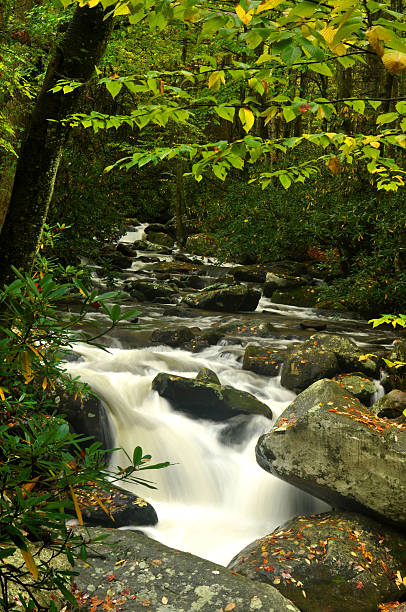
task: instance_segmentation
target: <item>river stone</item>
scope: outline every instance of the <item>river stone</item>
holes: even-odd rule
[[[266,297],[271,298],[273,293],[277,290],[282,291],[299,287],[305,284],[308,284],[306,280],[300,277],[284,276],[286,277],[278,276],[271,272],[267,273],[265,283],[263,289],[263,295]]]
[[[356,344],[349,338],[334,334],[322,333],[315,333],[301,346],[306,347],[316,346],[321,349],[331,351],[336,355],[340,368],[340,372],[346,373],[361,372],[367,376],[379,379],[381,362],[380,358],[359,358],[364,356],[365,351],[360,350]]]
[[[167,233],[159,232],[148,232],[147,237],[148,237],[148,241],[156,245],[169,247],[173,247],[174,245],[174,241]]]
[[[396,389],[394,389],[385,395],[373,405],[372,410],[377,415],[382,418],[395,419],[403,418],[403,413],[406,409],[406,392]]]
[[[286,360],[288,353],[287,349],[279,349],[271,347],[251,345],[248,345],[245,350],[242,369],[252,371],[258,374],[271,377],[278,376],[280,373],[282,363]]]
[[[234,612],[299,612],[298,608],[282,595],[273,586],[253,582],[221,566],[188,553],[170,548],[159,542],[134,531],[89,528],[91,537],[109,536],[107,540],[98,541],[93,544],[88,554],[88,564],[79,560],[75,569],[80,573],[75,578],[75,595],[85,601],[94,597],[96,601],[107,602],[124,612],[212,612],[232,610]],[[87,537],[85,532],[78,527],[77,531]],[[90,600],[88,606],[83,612],[89,612]]]
[[[334,378],[344,389],[355,397],[360,400],[361,403],[367,406],[370,406],[374,395],[377,391],[377,386],[374,381],[357,374],[343,374],[345,375],[340,375]]]
[[[107,260],[111,267],[117,270],[126,269],[131,267],[132,263],[132,257],[122,253],[123,252],[116,251],[107,256]]]
[[[205,290],[201,292],[189,294],[182,299],[183,303],[195,308],[225,312],[252,311],[256,309],[261,295],[259,291],[247,287],[242,284],[237,286],[230,286],[213,290]]]
[[[243,321],[230,323],[219,328],[224,334],[229,335],[245,336],[270,337],[275,330],[274,326],[270,323],[259,319],[247,319]]]
[[[275,586],[283,595],[291,600],[304,612],[342,612],[346,610],[360,612],[376,612],[379,601],[396,598],[406,591],[406,586],[397,587],[392,577],[399,571],[403,577],[406,560],[406,539],[403,535],[382,525],[369,517],[347,512],[330,512],[319,515],[296,517],[272,533],[257,540],[242,550],[230,563],[228,567],[248,578]]]
[[[163,224],[157,223],[151,223],[144,229],[146,236],[147,234],[148,239],[152,241],[149,236],[149,234],[154,233],[161,233],[169,235],[173,238],[175,237],[174,229]]]
[[[272,419],[271,409],[252,395],[246,392],[230,386],[225,386],[173,375],[165,373],[159,373],[152,382],[152,388],[169,401],[174,409],[187,413],[193,417],[221,421],[239,414],[261,415]]]
[[[151,342],[167,345],[173,347],[178,347],[191,340],[194,338],[194,333],[189,328],[185,326],[170,328],[163,328],[155,330],[154,331],[151,336]]]
[[[236,281],[248,282],[252,282],[262,284],[264,283],[267,275],[266,271],[257,267],[242,266],[232,269],[232,275]]]
[[[118,243],[116,248],[117,252],[119,252],[128,257],[136,257],[137,253],[135,249],[132,248],[132,247],[125,243]]]
[[[339,372],[339,365],[335,353],[315,346],[307,346],[305,343],[300,346],[290,351],[282,371],[281,380],[282,386],[295,392],[299,393],[316,381],[325,378],[330,378]]]
[[[313,287],[298,287],[291,289],[275,290],[272,294],[271,298],[272,302],[279,304],[291,305],[299,307],[316,307],[317,289]]]
[[[171,298],[178,293],[172,286],[168,284],[163,282],[154,281],[134,280],[136,281],[131,281],[126,284],[126,289],[132,296],[134,292],[140,292],[144,295],[146,299],[151,300],[158,298]]]
[[[158,522],[158,518],[155,509],[143,498],[135,494],[115,486],[113,486],[109,492],[103,490],[95,485],[92,490],[90,497],[83,494],[80,489],[76,489],[76,493],[82,513],[85,525],[115,528],[126,526],[141,525],[154,525]],[[103,504],[110,514],[108,514],[99,506],[97,499],[93,496],[96,496]],[[73,509],[69,512],[74,515],[75,511]]]
[[[101,444],[101,449],[108,450],[114,448],[114,438],[112,430],[112,426],[105,407],[99,398],[92,396],[85,398],[74,397],[65,390],[62,386],[58,385],[55,392],[55,403],[58,407],[58,414],[64,416],[72,428],[75,433],[90,437]],[[93,440],[87,441],[80,445],[84,449],[91,445]],[[106,454],[106,462],[108,462],[109,454]]]
[[[212,384],[220,385],[220,381],[216,373],[208,368],[204,367],[198,373],[195,380],[205,383],[214,383]]]
[[[406,485],[405,472],[406,450],[406,426],[378,417],[347,392],[335,381],[324,379],[313,384],[299,395],[282,414],[270,431],[259,438],[256,449],[257,462],[263,469],[336,507],[366,513],[406,529]]]

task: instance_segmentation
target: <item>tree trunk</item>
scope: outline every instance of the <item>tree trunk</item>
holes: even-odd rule
[[[16,171],[9,207],[0,237],[0,287],[12,279],[11,264],[22,271],[29,271],[32,265],[52,196],[56,175],[69,128],[59,122],[67,116],[76,111],[83,88],[79,88],[68,94],[48,92],[61,79],[65,79],[85,82],[91,77],[95,66],[103,56],[112,27],[113,19],[104,19],[105,14],[99,5],[95,8],[77,8],[67,30],[50,63],[27,130],[22,145]]]

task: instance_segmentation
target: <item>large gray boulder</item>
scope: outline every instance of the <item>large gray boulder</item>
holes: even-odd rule
[[[80,573],[75,578],[75,592],[83,601],[92,600],[110,605],[109,610],[119,609],[123,612],[215,612],[222,610],[226,612],[299,612],[298,608],[270,585],[256,583],[221,566],[188,553],[173,549],[134,531],[89,528],[90,537],[108,536],[107,540],[97,541],[92,544],[86,563],[79,560],[76,570]],[[88,534],[79,529],[77,531],[88,538]]]
[[[173,286],[163,282],[155,281],[134,280],[126,283],[126,288],[128,292],[136,297],[139,292],[148,300],[153,300],[159,298],[169,299],[177,294],[177,290]]]
[[[281,349],[272,347],[252,345],[248,345],[245,349],[242,368],[245,370],[249,370],[261,375],[272,377],[278,376],[280,373],[282,364],[287,358],[289,352],[285,349]]]
[[[271,431],[260,437],[256,449],[257,460],[260,466],[274,475],[339,508],[363,512],[406,529],[406,483],[405,472],[406,450],[406,426],[377,416],[344,390],[338,383],[325,379],[315,383],[299,395],[282,414]]]
[[[379,379],[380,373],[380,368],[384,363],[378,358],[371,358],[373,357],[364,358],[365,351],[361,350],[353,341],[346,337],[334,334],[322,333],[316,333],[310,337],[308,341],[303,344],[303,348],[310,347],[317,347],[321,350],[331,351],[336,355],[340,368],[340,372],[347,373],[360,372],[368,376]]]
[[[296,288],[305,285],[309,283],[306,280],[300,277],[284,276],[279,276],[271,272],[266,275],[265,283],[263,289],[263,295],[266,297],[271,298],[275,290],[283,291]]]
[[[152,388],[171,403],[174,409],[184,412],[195,418],[201,418],[219,421],[227,419],[239,414],[261,415],[272,419],[271,409],[252,395],[244,391],[232,387],[204,381],[172,375],[165,373],[159,373],[152,382]]]
[[[293,518],[272,533],[257,540],[245,547],[228,565],[230,569],[250,579],[275,586],[284,596],[290,599],[304,612],[376,612],[378,604],[383,601],[396,600],[406,591],[406,586],[400,583],[399,588],[393,578],[399,572],[403,577],[406,560],[406,539],[404,535],[379,523],[371,518],[347,512],[329,512],[324,514]]]
[[[325,378],[329,378],[335,375],[340,371],[338,361],[334,352],[320,348],[316,346],[308,346],[306,342],[299,347],[291,350],[288,356],[282,371],[281,380],[282,386],[295,392],[299,393],[318,380]]]
[[[204,290],[198,293],[193,293],[184,297],[182,301],[189,306],[205,310],[211,310],[225,312],[252,311],[256,309],[261,295],[260,291],[240,285],[234,286],[225,286],[222,288],[210,290]]]

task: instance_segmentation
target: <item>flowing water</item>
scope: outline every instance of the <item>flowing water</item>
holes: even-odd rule
[[[173,410],[168,402],[151,389],[152,380],[160,371],[194,378],[201,368],[207,367],[216,372],[221,382],[249,392],[268,405],[275,419],[296,395],[280,386],[280,378],[268,378],[240,369],[244,343],[212,346],[197,354],[167,347],[141,348],[125,348],[116,338],[108,352],[84,345],[77,348],[83,359],[66,365],[73,376],[80,375],[102,399],[109,412],[117,446],[122,447],[131,455],[133,447],[141,445],[145,453],[151,454],[153,463],[169,460],[173,465],[163,470],[144,472],[158,487],[152,491],[136,486],[136,492],[150,500],[158,513],[159,521],[155,527],[141,527],[142,531],[168,545],[226,565],[248,542],[271,531],[294,515],[324,511],[328,506],[262,470],[256,463],[254,449],[258,437],[270,428],[271,422],[263,417],[248,417],[243,438],[231,441],[227,432],[228,424],[193,419]],[[323,318],[316,310],[277,305],[262,297],[258,310],[266,309],[275,328],[284,330],[284,335],[272,339],[272,346],[287,346],[298,338],[299,319]],[[350,333],[361,345],[372,341],[365,322],[348,320],[343,322],[335,321],[340,333]],[[142,320],[145,326],[156,324],[163,316],[159,306],[150,305],[144,312]],[[192,324],[207,327],[220,320],[230,321],[230,315],[213,314],[193,320]],[[131,234],[131,240],[143,237],[143,225]],[[116,465],[126,465],[127,459],[122,455],[115,458]],[[127,337],[125,346],[132,346]]]

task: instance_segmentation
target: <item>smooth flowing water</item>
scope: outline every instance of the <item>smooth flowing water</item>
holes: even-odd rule
[[[267,379],[242,370],[236,355],[224,346],[211,347],[197,356],[182,350],[168,348],[123,350],[111,348],[109,353],[83,345],[79,350],[85,360],[68,366],[72,374],[79,375],[98,393],[109,410],[116,435],[116,444],[130,452],[138,444],[153,457],[153,463],[168,460],[175,464],[163,470],[143,473],[155,482],[158,488],[154,491],[137,489],[137,493],[146,497],[156,508],[159,518],[158,526],[141,528],[145,533],[173,547],[189,551],[224,565],[245,545],[254,539],[269,532],[290,517],[302,512],[322,511],[327,506],[265,472],[256,464],[254,450],[257,438],[271,426],[270,420],[260,417],[250,418],[245,437],[239,444],[227,445],[221,437],[228,425],[192,419],[173,410],[168,402],[151,389],[151,383],[156,374],[163,371],[184,376],[194,377],[202,367],[209,367],[217,373],[222,384],[229,384],[251,393],[270,406],[275,418],[293,400],[294,394],[280,386],[279,379]],[[126,458],[116,457],[117,464],[126,465]]]
[[[268,533],[296,514],[326,511],[328,506],[262,470],[255,461],[255,445],[259,436],[270,428],[271,421],[263,417],[247,417],[243,438],[233,438],[227,431],[229,424],[193,419],[173,410],[168,402],[151,389],[152,380],[160,371],[194,378],[202,367],[207,367],[216,372],[221,382],[251,393],[270,407],[275,419],[296,395],[280,386],[280,378],[267,378],[241,369],[241,361],[245,346],[251,339],[211,346],[198,354],[162,346],[151,348],[122,348],[140,345],[136,336],[159,325],[181,325],[185,322],[169,315],[162,320],[163,306],[148,304],[143,310],[138,331],[118,333],[110,341],[109,353],[83,344],[78,348],[83,360],[66,365],[71,373],[87,382],[103,401],[110,415],[116,446],[123,448],[131,455],[134,446],[141,445],[145,453],[151,454],[153,463],[169,460],[173,465],[163,470],[144,472],[157,486],[156,491],[137,487],[136,492],[150,501],[158,512],[159,521],[156,527],[141,527],[142,531],[170,546],[188,551],[225,565],[249,542]],[[376,329],[372,332],[365,322],[348,318],[342,321],[316,310],[273,304],[268,298],[261,298],[255,316],[264,316],[272,323],[274,331],[272,339],[253,337],[251,341],[285,347],[293,342],[306,339],[310,334],[300,329],[300,321],[325,320],[328,331],[349,334],[359,345],[382,344],[385,340]],[[243,319],[245,315],[205,314],[188,323],[206,329],[218,324]],[[135,260],[129,272],[137,277],[138,272],[154,277],[154,264]],[[129,243],[144,237],[145,224],[129,232],[121,240]],[[116,465],[126,465],[127,459],[122,455],[114,457]],[[94,313],[95,320],[103,315]]]

